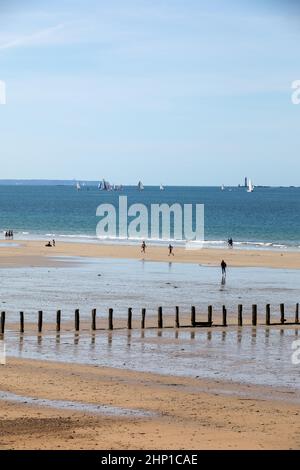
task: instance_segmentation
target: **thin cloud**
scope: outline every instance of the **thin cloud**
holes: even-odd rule
[[[50,27],[31,34],[20,37],[4,43],[0,45],[0,50],[4,50],[18,47],[31,46],[43,44],[47,43],[48,39],[52,37],[53,33],[64,29],[65,25],[63,23]]]

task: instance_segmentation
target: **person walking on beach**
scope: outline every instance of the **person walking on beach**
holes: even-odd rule
[[[145,253],[146,247],[145,241],[143,241],[141,247],[141,252],[144,253]]]
[[[174,256],[173,249],[173,247],[170,243],[168,249],[169,249],[169,253],[168,256],[172,256],[170,255]]]
[[[227,265],[225,261],[223,260],[222,259],[221,265],[222,273],[222,277],[225,277],[226,275],[226,271]]]
[[[229,238],[228,241],[228,246],[229,248],[233,248],[233,242],[232,238]]]
[[[52,242],[52,246],[55,247],[55,240],[53,238]]]

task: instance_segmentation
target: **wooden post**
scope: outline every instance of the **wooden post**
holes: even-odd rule
[[[113,330],[113,309],[111,308],[109,308],[109,330]]]
[[[222,310],[222,322],[223,326],[227,326],[227,310],[225,306],[226,305],[223,305]]]
[[[208,307],[208,322],[211,323],[212,323],[212,307],[210,304]]]
[[[132,328],[132,308],[128,308],[128,315],[127,328],[131,330]]]
[[[38,332],[40,333],[42,332],[43,318],[43,311],[39,311],[38,314]]]
[[[1,312],[1,334],[3,335],[5,331],[5,312],[3,312],[5,311]]]
[[[285,320],[284,315],[285,317],[285,310],[284,305],[282,302],[280,305],[280,323],[283,324],[284,324]]]
[[[163,328],[163,322],[162,307],[159,307],[158,310],[158,328]]]
[[[94,332],[96,329],[96,309],[92,309],[92,321],[91,328]]]
[[[195,327],[196,323],[196,311],[195,306],[192,306],[191,309],[191,326],[194,327]]]
[[[296,304],[295,319],[295,323],[298,324],[299,322],[299,303]]]
[[[79,309],[76,309],[75,312],[75,331],[79,331],[80,327],[80,314]]]
[[[243,325],[243,321],[242,316],[243,308],[242,304],[239,304],[238,307],[238,326],[242,326]]]
[[[256,326],[257,324],[257,306],[258,305],[254,304],[252,306],[252,326]]]
[[[57,310],[56,315],[56,331],[59,332],[60,332],[61,326],[61,310]]]
[[[180,327],[179,316],[179,308],[177,305],[175,308],[175,327],[178,328]]]
[[[145,327],[145,321],[146,309],[144,308],[142,308],[142,316],[141,325],[141,329],[144,329]]]
[[[24,333],[24,313],[22,310],[20,313],[20,333]]]
[[[267,304],[266,307],[266,325],[270,325],[270,316],[271,318],[270,309],[270,304]]]

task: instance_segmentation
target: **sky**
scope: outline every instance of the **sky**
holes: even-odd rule
[[[0,106],[0,179],[30,178],[92,180],[106,179],[116,184],[134,184],[141,179],[144,184],[205,185],[234,185],[242,182],[246,174],[255,184],[278,185],[300,185],[300,105],[292,104],[292,82],[300,79],[300,2],[267,0],[111,0],[0,0],[0,79],[6,83],[6,104]]]

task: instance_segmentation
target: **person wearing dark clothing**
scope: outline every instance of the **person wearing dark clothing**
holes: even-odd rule
[[[170,255],[174,256],[173,249],[173,247],[170,243],[168,249],[169,249],[169,253],[168,256],[172,256]]]
[[[146,247],[145,241],[143,241],[141,247],[141,252],[144,253],[145,253]]]
[[[221,266],[222,272],[222,276],[226,276],[226,271],[227,265],[225,261],[223,260],[222,259]]]

